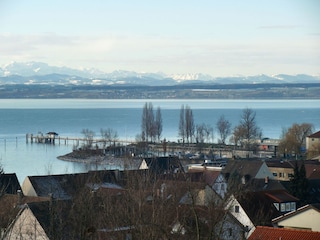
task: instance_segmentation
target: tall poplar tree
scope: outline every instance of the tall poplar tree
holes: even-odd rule
[[[156,113],[155,125],[156,137],[158,141],[159,143],[160,141],[160,140],[162,133],[162,118],[161,111],[160,107],[158,107]]]
[[[150,139],[152,139],[153,134],[154,130],[153,131],[154,126],[154,122],[153,107],[152,103],[145,103],[144,108],[143,106],[142,121],[141,125],[142,135],[147,143]]]
[[[194,135],[195,129],[193,114],[193,113],[190,107],[188,106],[186,106],[185,113],[185,120],[186,138],[188,142],[188,143],[192,143]]]
[[[181,137],[183,145],[185,142],[186,133],[185,124],[185,110],[184,105],[182,105],[180,111],[179,129],[179,136]]]

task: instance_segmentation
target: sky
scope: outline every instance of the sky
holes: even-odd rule
[[[39,61],[54,66],[65,66],[79,69],[84,68],[95,68],[108,73],[117,70],[124,70],[140,72],[162,72],[168,74],[203,73],[216,77],[223,76],[268,74],[307,74],[320,76],[320,0],[218,0],[169,0],[156,1],[148,0],[137,0],[133,1],[119,0],[115,1],[107,0],[57,0],[53,1],[33,0],[0,0],[0,67],[13,62]]]

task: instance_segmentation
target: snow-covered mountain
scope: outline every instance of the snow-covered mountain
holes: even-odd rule
[[[68,84],[79,85],[83,84],[98,85],[113,85],[117,84],[161,86],[167,86],[179,84],[250,84],[273,83],[320,83],[320,76],[312,76],[303,74],[295,75],[288,75],[282,74],[271,76],[266,75],[248,76],[218,77],[214,78],[207,74],[197,73],[179,74],[167,75],[160,72],[156,73],[152,73],[117,70],[110,73],[106,73],[97,69],[91,68],[76,69],[65,67],[50,66],[46,63],[38,62],[30,62],[22,63],[14,62],[0,67],[0,84]]]
[[[209,81],[214,79],[211,75],[199,73],[189,73],[185,74],[175,74],[167,76],[175,80],[180,82],[182,81],[199,80],[205,81]]]

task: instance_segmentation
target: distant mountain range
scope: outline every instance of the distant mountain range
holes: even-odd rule
[[[86,69],[74,69],[66,67],[49,66],[48,64],[40,62],[30,62],[22,63],[14,62],[7,65],[0,67],[0,85],[15,84],[21,84],[28,85],[32,84],[67,85],[136,85],[159,86],[168,86],[186,84],[194,84],[198,85],[205,84],[269,84],[312,83],[320,83],[320,76],[312,76],[303,74],[293,75],[280,74],[272,76],[265,75],[249,76],[217,77],[213,77],[209,75],[200,73],[190,74],[181,74],[167,75],[163,73],[141,73],[130,71],[118,70],[110,73],[106,73],[94,68]]]

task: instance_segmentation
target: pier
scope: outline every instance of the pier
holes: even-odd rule
[[[70,143],[70,142],[78,146],[82,143],[84,144],[86,143],[97,144],[111,142],[107,140],[100,138],[96,138],[88,139],[90,138],[72,137],[60,136],[56,133],[52,132],[50,132],[46,134],[39,133],[41,134],[35,134],[37,135],[27,133],[26,136],[26,143],[31,143],[52,144],[64,144],[66,145]],[[129,144],[134,143],[134,141],[124,140],[120,140],[118,139],[114,141],[110,141],[113,143],[118,143]]]

